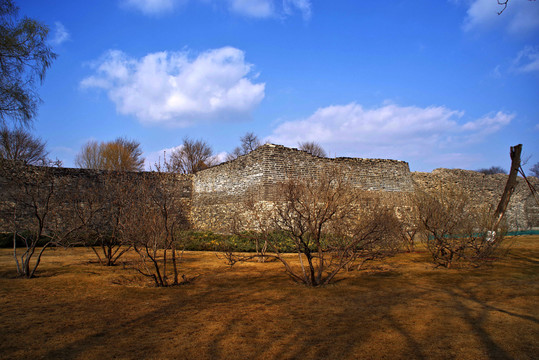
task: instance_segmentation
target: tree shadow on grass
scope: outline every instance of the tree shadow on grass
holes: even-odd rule
[[[394,297],[390,296],[380,302],[373,300],[368,292],[359,291],[349,294],[353,301],[340,301],[341,292],[338,285],[333,284],[331,289],[325,288],[312,289],[296,284],[278,303],[279,311],[272,312],[270,318],[273,329],[281,329],[274,334],[271,330],[258,328],[249,334],[257,344],[249,354],[249,358],[260,359],[320,359],[324,358],[333,359],[355,358],[362,355],[360,347],[369,348],[368,341],[378,341],[373,331],[381,330],[376,324],[387,327],[388,331],[395,332],[405,341],[401,349],[403,358],[428,359],[421,348],[421,344],[404,325],[390,315],[392,308],[406,302],[412,302],[416,297],[421,296],[421,292],[411,292]],[[208,353],[210,358],[224,358],[231,355],[223,351],[231,333],[241,320],[236,317],[213,337]],[[367,357],[380,357],[384,355],[367,350]],[[315,307],[320,302],[327,304],[325,308]],[[309,295],[315,294],[315,297],[302,297],[302,293]],[[317,291],[321,297],[316,298]],[[260,338],[265,340],[260,343]]]
[[[421,344],[395,319],[388,315],[392,307],[414,299],[420,293],[411,293],[397,297],[389,297],[379,304],[368,292],[358,289],[351,294],[351,301],[341,301],[343,283],[330,288],[312,289],[294,284],[282,274],[256,277],[234,276],[230,275],[220,286],[212,286],[202,291],[195,289],[160,289],[159,293],[167,292],[166,299],[151,310],[129,319],[120,318],[114,323],[99,323],[92,333],[46,353],[44,357],[65,359],[109,357],[144,358],[190,357],[214,359],[223,358],[290,358],[353,358],[357,353],[358,347],[372,338],[372,331],[379,329],[371,324],[382,320],[384,325],[399,333],[405,342],[405,352],[418,359],[426,358],[421,349]],[[261,289],[260,281],[269,283]],[[364,308],[364,303],[369,303],[371,308]],[[190,348],[190,343],[197,345],[196,349]]]
[[[487,354],[488,358],[493,359],[513,359],[514,357],[507,352],[493,337],[492,331],[487,328],[486,324],[493,312],[499,312],[515,318],[536,324],[539,324],[539,320],[531,315],[521,314],[513,311],[505,310],[499,307],[487,304],[486,301],[480,299],[471,289],[467,289],[456,284],[453,288],[446,288],[445,291],[451,298],[455,312],[461,315],[465,322],[473,330],[473,334],[480,340]],[[474,304],[479,310],[473,308]]]
[[[367,276],[349,277],[329,287],[314,289],[295,284],[283,273],[265,269],[254,274],[246,269],[234,272],[228,271],[205,275],[203,281],[192,286],[166,289],[136,289],[138,296],[126,290],[121,292],[132,299],[109,298],[119,309],[125,302],[134,308],[111,322],[98,316],[103,304],[96,304],[91,315],[87,309],[80,313],[94,317],[92,325],[80,337],[44,354],[45,358],[75,359],[80,358],[199,358],[203,359],[236,358],[266,359],[369,358],[391,357],[423,359],[450,356],[449,352],[434,354],[431,350],[453,344],[447,338],[451,332],[457,333],[462,325],[451,325],[448,334],[421,318],[423,330],[414,328],[414,323],[406,320],[421,311],[412,307],[417,300],[426,308],[440,304],[451,311],[442,321],[455,317],[462,319],[468,332],[482,344],[489,358],[510,358],[510,354],[494,338],[486,323],[491,312],[497,311],[537,325],[538,318],[488,304],[464,286],[453,286],[437,277],[419,280],[391,272],[380,276]],[[72,303],[60,305],[67,314],[77,305]],[[465,349],[452,348],[459,354],[464,354]],[[459,275],[457,281],[466,279]],[[449,273],[448,278],[456,279]]]

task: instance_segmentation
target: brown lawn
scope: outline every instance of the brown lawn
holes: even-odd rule
[[[517,238],[507,258],[490,267],[462,270],[433,269],[424,253],[403,254],[382,263],[373,263],[368,271],[342,273],[337,283],[323,288],[312,289],[291,282],[278,262],[263,263],[249,262],[229,268],[212,253],[185,253],[182,271],[190,275],[200,275],[192,284],[171,288],[155,288],[122,265],[107,269],[95,263],[93,252],[81,248],[46,251],[37,279],[15,279],[10,249],[0,249],[0,357],[7,359],[375,359],[537,359],[539,355],[539,235]]]

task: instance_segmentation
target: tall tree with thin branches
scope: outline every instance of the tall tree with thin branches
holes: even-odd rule
[[[11,130],[5,126],[0,129],[0,159],[4,159],[18,161],[26,165],[41,165],[46,163],[48,154],[45,148],[45,143],[40,139],[33,136],[28,132],[23,129],[19,128]]]
[[[252,132],[248,132],[241,137],[240,138],[240,146],[236,147],[232,152],[228,154],[226,160],[229,161],[236,159],[237,157],[245,155],[258,148],[262,143],[256,134]]]
[[[140,143],[134,140],[128,140],[124,138],[119,138],[110,142],[103,142],[99,143],[95,141],[90,141],[86,143],[76,157],[75,162],[79,167],[83,168],[99,170],[130,171],[141,171],[144,167],[144,158],[142,158],[142,151],[140,147]]]
[[[47,69],[51,66],[53,61],[57,56],[46,43],[49,31],[48,27],[36,20],[25,17],[21,19],[18,18],[18,8],[12,0],[1,0],[0,5],[0,122],[5,124],[7,119],[21,125],[28,125],[35,116],[37,111],[37,107],[41,100],[36,92],[36,79],[42,84]]]
[[[183,141],[182,145],[176,150],[171,153],[169,162],[167,164],[167,170],[173,172],[188,174],[193,174],[199,171],[215,165],[217,163],[216,159],[213,155],[213,151],[206,141],[200,139],[198,140],[193,140],[187,137],[182,140]]]

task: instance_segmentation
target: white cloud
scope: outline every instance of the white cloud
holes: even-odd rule
[[[539,71],[539,47],[526,46],[525,48],[518,53],[512,65],[512,70],[516,72],[522,73],[537,72]]]
[[[159,166],[165,166],[165,159],[167,162],[170,158],[170,156],[173,152],[182,148],[182,144],[178,146],[164,149],[162,149],[154,152],[144,153],[145,165],[145,170],[155,170]]]
[[[269,141],[294,147],[301,141],[317,141],[332,153],[349,156],[406,158],[425,155],[426,148],[431,150],[450,149],[466,144],[483,141],[486,136],[499,130],[513,119],[514,115],[501,112],[461,124],[464,113],[441,106],[433,106],[424,108],[412,106],[400,106],[393,104],[387,104],[377,108],[367,109],[356,103],[344,105],[336,105],[318,109],[315,113],[305,119],[285,122],[278,126],[268,138]]]
[[[490,76],[497,79],[498,79],[502,77],[501,67],[502,66],[498,65],[491,71]]]
[[[468,122],[462,125],[462,130],[466,132],[472,132],[471,136],[476,136],[482,138],[486,135],[494,133],[498,131],[502,128],[510,123],[515,116],[514,114],[509,114],[499,111],[493,115],[487,115],[476,120]]]
[[[82,80],[81,88],[100,88],[106,90],[109,97],[115,104],[118,112],[127,115],[133,115],[143,122],[150,124],[165,124],[179,126],[188,126],[200,120],[223,120],[248,118],[253,110],[261,102],[265,95],[265,83],[254,83],[248,76],[253,66],[244,60],[244,51],[231,47],[225,47],[204,52],[192,59],[187,52],[166,52],[151,53],[139,59],[134,59],[117,50],[110,51],[94,65],[97,73]]]
[[[122,5],[138,10],[147,15],[158,15],[164,13],[173,11],[179,3],[183,3],[183,0],[123,0]]]
[[[214,154],[214,159],[215,157],[217,163],[219,164],[224,162],[227,161],[228,152],[224,151],[223,151],[219,153],[215,155]]]
[[[311,0],[282,0],[282,7],[277,0],[228,0],[229,8],[231,12],[245,16],[258,18],[281,17],[291,16],[296,12],[301,13],[304,19],[307,20],[311,17]]]
[[[70,39],[70,35],[69,33],[63,24],[59,22],[55,22],[55,28],[54,33],[52,37],[51,43],[54,45],[59,45],[66,41]]]
[[[479,28],[488,28],[496,26],[505,28],[512,33],[525,33],[539,28],[539,4],[533,1],[523,0],[510,1],[504,12],[500,15],[497,14],[504,8],[497,3],[499,2],[492,0],[472,0],[469,6],[463,28],[467,31]]]
[[[229,0],[229,5],[230,11],[234,12],[238,14],[247,16],[252,17],[256,17],[260,18],[269,17],[273,15],[275,10],[274,11],[273,0]]]
[[[243,16],[257,18],[279,18],[293,15],[296,12],[300,12],[306,21],[311,17],[311,0],[225,0],[225,5],[231,13]],[[171,12],[180,5],[187,3],[190,0],[121,0],[121,4],[126,7],[138,10],[147,15],[156,15]],[[200,2],[213,6],[218,6],[224,0],[197,0]]]
[[[283,10],[286,15],[291,15],[295,10],[299,10],[302,14],[304,20],[310,19],[312,13],[311,10],[311,0],[283,0]]]

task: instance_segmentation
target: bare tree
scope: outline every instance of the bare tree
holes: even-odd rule
[[[534,176],[539,178],[539,162],[537,162],[537,163],[533,165],[530,169],[531,174]]]
[[[36,78],[43,82],[46,71],[52,64],[52,62],[57,56],[47,44],[47,40],[49,29],[43,24],[33,19],[25,17],[19,20],[17,15],[19,10],[12,0],[3,0],[0,4],[0,123],[5,123],[6,118],[10,118],[15,122],[24,125],[28,124],[36,114],[40,99],[35,89]]]
[[[180,148],[172,152],[170,156],[170,162],[167,166],[168,171],[186,174],[193,174],[199,171],[215,165],[217,161],[213,154],[213,150],[208,144],[208,143],[202,140],[193,140],[187,137],[185,137]]]
[[[501,174],[507,174],[506,170],[505,170],[501,167],[497,166],[493,166],[489,168],[483,168],[476,171],[486,175]]]
[[[161,287],[188,282],[192,280],[184,275],[179,280],[179,261],[178,246],[180,230],[186,225],[184,207],[176,193],[178,187],[175,183],[176,178],[158,170],[157,172],[147,173],[142,173],[131,181],[136,185],[131,192],[122,224],[122,236],[130,242],[139,256],[139,261],[136,269],[142,274],[152,279],[156,286]]]
[[[229,161],[236,159],[237,157],[245,155],[258,148],[262,144],[260,140],[257,135],[252,132],[248,132],[240,138],[240,146],[236,147],[232,152],[228,154],[226,160]]]
[[[45,143],[41,141],[41,139],[33,137],[31,134],[24,130],[19,128],[11,130],[4,126],[0,130],[0,159],[3,159],[19,161],[26,165],[41,165],[47,162],[48,153],[45,149]]]
[[[509,1],[510,0],[497,0],[498,5],[502,6],[503,7],[498,13],[498,15],[501,15],[506,9],[508,5]],[[536,1],[534,0],[527,0],[530,1]]]
[[[404,248],[409,252],[414,251],[417,238],[420,232],[419,219],[418,211],[416,206],[407,206],[399,210],[398,216],[399,220],[398,232],[402,241]]]
[[[398,221],[393,210],[375,205],[377,201],[367,205],[361,197],[366,195],[351,188],[342,174],[334,170],[329,169],[317,179],[290,180],[283,183],[279,192],[283,197],[276,206],[275,225],[294,244],[299,262],[299,269],[295,268],[281,253],[278,242],[271,241],[270,246],[292,279],[310,286],[328,285],[343,268],[360,259],[367,260],[393,253],[397,247],[398,243],[396,228]]]
[[[242,151],[245,155],[246,154],[257,149],[261,144],[261,142],[257,135],[252,132],[247,132],[245,135],[240,138]]]
[[[0,179],[3,183],[2,190],[6,191],[11,201],[11,228],[13,235],[13,254],[19,275],[28,278],[34,277],[44,251],[51,246],[58,245],[64,245],[73,240],[72,236],[85,225],[79,216],[77,207],[78,201],[71,196],[72,192],[65,190],[69,188],[65,178],[57,176],[54,168],[45,166],[41,167],[28,166],[17,163],[0,160]],[[21,255],[17,246],[20,241],[24,244]]]
[[[83,168],[98,170],[104,169],[104,163],[102,155],[102,147],[100,143],[93,140],[91,140],[82,146],[81,151],[77,155],[75,159],[75,163],[78,167]]]
[[[105,170],[126,171],[139,171],[143,170],[144,164],[144,158],[142,158],[142,152],[139,142],[122,138],[118,138],[110,142],[103,142],[99,143],[95,141],[90,141],[84,145],[79,153],[76,157],[75,162],[81,168]]]
[[[322,157],[327,157],[327,153],[326,152],[318,143],[314,142],[301,142],[303,143],[299,143],[299,149],[308,153],[315,156]]]
[[[140,147],[140,143],[134,140],[129,140],[122,138],[118,138],[112,142],[107,143],[104,147],[102,153],[104,161],[104,167],[106,170],[127,171],[141,171],[144,167],[144,158],[142,158],[142,151]]]
[[[469,195],[457,186],[448,185],[426,192],[416,192],[415,203],[418,210],[420,226],[425,233],[427,247],[436,266],[451,267],[456,263],[464,261],[470,264],[478,265],[491,258],[502,242],[504,237],[504,230],[500,228],[493,229],[494,218],[491,209],[485,205],[475,206]]]
[[[81,203],[85,205],[82,208],[81,215],[84,220],[85,226],[81,235],[84,239],[85,244],[91,248],[97,256],[99,263],[105,266],[114,266],[120,257],[131,249],[131,245],[122,235],[121,230],[124,225],[122,222],[126,220],[125,213],[133,188],[131,178],[127,172],[107,172],[101,177],[97,177],[87,189],[83,186],[77,187]]]

